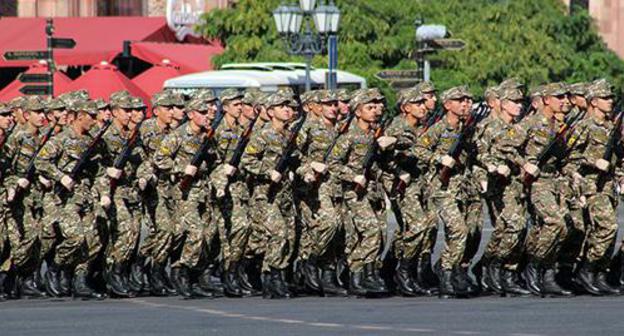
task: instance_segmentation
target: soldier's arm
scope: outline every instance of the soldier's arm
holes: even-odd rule
[[[63,149],[63,143],[56,138],[51,138],[43,147],[34,161],[35,169],[38,173],[47,179],[59,182],[65,173],[57,166],[58,159],[61,157]]]
[[[161,143],[159,147],[154,154],[153,161],[154,166],[160,171],[168,173],[174,173],[176,165],[175,160],[175,154],[178,150],[180,146],[180,141],[175,133],[171,133],[164,138]],[[184,170],[184,167],[180,168]]]
[[[253,134],[247,146],[241,159],[241,166],[248,173],[262,178],[266,180],[270,179],[270,168],[263,163],[264,154],[267,144],[265,140],[262,136],[262,132],[258,132]]]
[[[329,168],[330,174],[340,180],[352,182],[355,176],[362,173],[358,170],[353,169],[353,167],[349,165],[349,155],[351,151],[350,145],[350,141],[349,137],[345,135],[339,138],[330,156],[329,163]]]

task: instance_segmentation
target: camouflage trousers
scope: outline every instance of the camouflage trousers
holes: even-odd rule
[[[561,195],[555,184],[555,180],[551,178],[539,178],[531,187],[530,203],[532,207],[535,225],[529,230],[526,249],[528,255],[537,259],[549,267],[556,262],[562,244],[568,233],[568,229],[566,225],[565,216],[569,213],[567,209],[561,206]]]
[[[394,245],[395,258],[408,260],[419,259],[429,254],[435,243],[435,238],[437,222],[434,212],[430,210],[426,201],[423,197],[421,185],[413,184],[406,188],[404,196],[400,201],[400,207],[402,212],[404,227],[402,231],[397,233],[396,239]]]
[[[139,255],[146,257],[151,257],[152,262],[164,265],[167,261],[170,255],[173,244],[175,229],[176,210],[174,202],[171,198],[165,197],[167,191],[165,187],[159,185],[158,189],[151,189],[147,191],[144,200],[144,208],[146,213],[144,217],[146,223],[149,228],[148,234],[139,249]]]
[[[374,207],[370,199],[366,195],[362,197],[357,197],[354,192],[349,192],[345,195],[344,204],[347,216],[345,225],[351,236],[348,240],[347,244],[349,248],[347,259],[348,266],[351,272],[358,272],[367,264],[377,262],[382,243],[382,235],[384,224],[378,217]]]
[[[6,221],[8,214],[8,206],[5,202],[0,202],[0,272],[5,272],[9,271],[10,267],[10,257],[9,259],[10,251],[10,245],[8,239],[8,235],[7,230]],[[4,193],[0,193],[0,199],[6,199],[6,195]]]
[[[524,251],[524,238],[526,234],[526,209],[524,205],[522,189],[523,187],[521,183],[514,179],[493,193],[490,198],[494,213],[498,214],[495,223],[494,230],[488,243],[485,249],[484,256],[486,259],[493,258],[499,259],[503,261],[503,268],[510,270],[517,270],[521,255]]]
[[[13,266],[20,272],[27,274],[32,273],[39,265],[40,257],[41,243],[39,238],[41,233],[41,221],[43,213],[43,209],[35,204],[34,200],[30,199],[29,197],[25,197],[22,201],[18,200],[10,205],[11,209],[7,218],[7,225],[9,241],[11,246],[11,250],[10,255]]]
[[[466,183],[464,186],[465,199],[460,204],[462,207],[462,212],[465,216],[465,222],[468,229],[465,249],[461,264],[463,268],[468,268],[478,251],[480,245],[483,227],[483,209],[482,196],[477,188],[475,180],[471,180],[472,183]]]
[[[605,269],[608,265],[609,260],[615,246],[618,226],[616,219],[616,213],[617,203],[612,194],[606,192],[602,192],[587,196],[588,222],[588,226],[585,251],[584,256],[587,261],[595,264],[601,269]]]
[[[109,209],[110,237],[110,245],[107,250],[107,257],[106,261],[107,265],[111,265],[116,264],[121,265],[132,260],[139,241],[142,218],[141,209],[141,204],[137,202],[131,202],[121,197],[114,197],[113,206]]]
[[[249,205],[247,199],[242,199],[235,193],[226,196],[216,201],[214,212],[221,236],[223,237],[221,246],[223,259],[225,268],[229,269],[230,265],[239,262],[243,257],[252,229],[252,223],[249,214]]]
[[[244,258],[251,259],[257,256],[262,256],[265,252],[267,235],[264,226],[264,221],[266,217],[266,209],[262,207],[266,206],[266,196],[262,195],[254,195],[249,202],[249,217],[251,224],[247,245],[244,252]]]
[[[43,197],[43,216],[41,221],[42,227],[40,239],[41,239],[41,258],[47,260],[52,260],[55,249],[59,241],[57,235],[59,219],[59,215],[61,212],[62,204],[56,200],[52,192],[46,192]]]
[[[434,185],[432,188],[432,201],[435,206],[436,212],[438,219],[443,225],[445,236],[445,244],[440,259],[440,264],[442,269],[449,270],[461,265],[464,255],[470,230],[466,222],[465,200],[461,199],[461,193],[455,188],[451,188],[444,190]]]
[[[181,248],[179,258],[174,257],[172,263],[172,267],[183,266],[193,269],[210,257],[214,257],[218,252],[215,253],[215,240],[218,231],[216,223],[213,221],[212,210],[212,205],[206,202],[199,202],[195,200],[181,200],[179,203],[179,209],[182,216],[179,221],[179,226],[176,230],[176,237],[173,239],[181,243],[176,245]],[[174,251],[178,249],[174,247]],[[178,237],[177,235],[183,233]]]
[[[274,200],[271,202],[263,195],[256,196],[255,206],[263,210],[260,219],[264,236],[262,240],[266,244],[264,252],[264,258],[262,268],[262,272],[268,272],[271,268],[281,270],[286,269],[291,262],[295,252],[296,234],[295,212],[292,194],[286,191],[286,187],[282,187],[282,191],[278,192]]]
[[[102,249],[102,243],[96,225],[94,206],[90,203],[78,203],[70,201],[66,202],[60,211],[59,224],[59,229],[61,236],[60,243],[56,246],[55,257],[55,262],[63,268],[71,268],[75,267],[75,271],[87,271]]]

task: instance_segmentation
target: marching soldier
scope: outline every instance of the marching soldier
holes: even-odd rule
[[[8,273],[10,268],[10,261],[9,254],[10,244],[9,246],[6,224],[6,217],[8,216],[9,208],[7,200],[7,190],[5,186],[6,173],[10,168],[10,161],[5,153],[4,146],[5,142],[14,123],[12,112],[10,107],[4,103],[0,103],[0,142],[3,146],[0,149],[0,220],[0,303],[6,299],[5,288],[5,282],[8,277]]]

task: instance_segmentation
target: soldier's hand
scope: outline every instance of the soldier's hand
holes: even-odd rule
[[[193,176],[197,173],[198,168],[195,166],[191,165],[187,165],[184,171],[186,175]]]
[[[497,166],[488,163],[487,165],[486,163],[486,168],[488,172],[488,173],[492,174],[497,171]]]
[[[14,188],[13,188],[9,188],[7,191],[7,202],[13,202],[14,198],[15,200],[16,192]]]
[[[73,188],[75,183],[73,179],[70,177],[66,175],[64,175],[61,179],[60,181],[63,186],[68,190],[71,191]]]
[[[225,191],[222,189],[217,189],[216,192],[216,197],[220,199],[224,197],[225,195]]]
[[[304,182],[307,183],[312,183],[316,182],[316,177],[315,175],[310,173],[306,173],[304,176]]]
[[[607,172],[609,169],[610,163],[607,161],[603,159],[597,159],[595,163],[596,168],[604,172]]]
[[[225,164],[224,169],[225,175],[229,177],[233,176],[236,173],[237,169],[237,168],[229,164]]]
[[[582,183],[584,178],[582,178],[584,177],[577,172],[574,172],[572,176],[573,178],[573,184],[576,186],[581,186]]]
[[[325,174],[327,171],[328,166],[325,164],[320,162],[316,162],[316,161],[310,164],[311,167],[316,173],[321,174]]]
[[[534,177],[536,177],[539,173],[540,172],[539,168],[535,165],[530,163],[526,163],[523,167],[523,170],[530,175]]]
[[[363,175],[358,175],[354,177],[353,182],[357,184],[361,187],[363,188],[366,186],[367,182],[367,180],[365,176]]]
[[[488,191],[488,182],[484,180],[483,180],[479,182],[481,189],[481,193],[485,193],[484,194]]]
[[[40,175],[38,177],[39,182],[47,189],[50,189],[52,186],[52,181],[47,179],[44,177]]]
[[[19,178],[17,181],[18,186],[22,189],[27,189],[30,184],[30,183],[27,179],[23,178]]]
[[[282,177],[282,174],[274,170],[271,170],[270,175],[270,179],[275,183],[280,182]]]
[[[109,178],[117,180],[121,177],[122,173],[122,170],[113,167],[110,167],[106,168],[106,173],[109,177]]]
[[[399,178],[406,186],[410,184],[411,180],[411,175],[408,173],[404,173],[399,176]]]
[[[449,168],[453,168],[456,162],[456,160],[452,157],[448,155],[444,155],[441,159],[441,164]]]
[[[389,148],[394,145],[397,141],[397,139],[396,137],[388,136],[382,136],[377,139],[377,142],[379,146],[382,150],[385,150]]]
[[[107,209],[110,207],[112,202],[109,196],[101,196],[100,199],[100,204],[102,208]]]
[[[139,178],[138,181],[138,186],[141,191],[144,191],[146,189],[148,182],[145,178]]]
[[[510,174],[510,168],[506,165],[500,165],[496,167],[496,172],[500,175],[504,177],[508,177]]]
[[[586,208],[587,206],[587,200],[585,195],[581,195],[579,198],[578,205],[582,208]]]

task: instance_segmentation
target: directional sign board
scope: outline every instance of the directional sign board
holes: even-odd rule
[[[50,57],[48,51],[9,51],[5,52],[3,56],[5,60],[9,61],[14,60],[29,60],[46,59]]]
[[[435,49],[452,50],[460,50],[464,48],[466,44],[464,40],[458,39],[436,39],[428,41],[430,46],[431,47]]]
[[[28,85],[19,89],[20,92],[26,95],[49,95],[51,94],[50,89],[50,87],[46,85]]]
[[[71,49],[75,47],[76,43],[74,39],[70,38],[52,38],[51,40],[52,44],[52,48],[58,48]]]
[[[422,75],[419,70],[385,70],[378,72],[375,76],[380,79],[389,81],[392,80],[419,79]]]
[[[422,81],[421,80],[420,78],[415,78],[413,79],[393,80],[388,83],[390,87],[391,87],[396,90],[413,87]]]
[[[18,76],[18,80],[23,83],[35,83],[48,82],[52,80],[52,75],[49,73],[33,73],[29,74],[25,73],[23,73]]]

